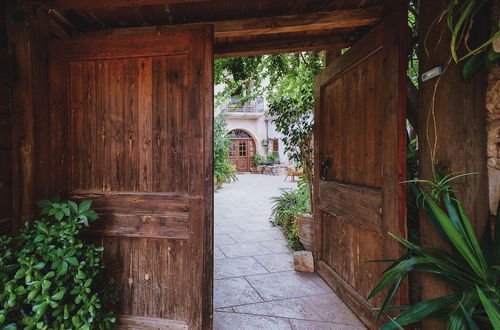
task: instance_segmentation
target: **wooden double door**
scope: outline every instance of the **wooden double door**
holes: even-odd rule
[[[212,298],[213,214],[213,171],[212,167],[213,133],[213,61],[212,46],[213,34],[211,25],[188,29],[163,28],[156,31],[81,35],[72,39],[54,41],[50,48],[50,91],[51,127],[50,148],[52,153],[53,191],[64,191],[72,199],[92,199],[94,208],[101,216],[86,234],[92,242],[103,246],[107,277],[118,293],[119,328],[134,329],[192,329],[211,328]]]
[[[91,34],[52,42],[49,55],[50,121],[48,144],[40,146],[50,152],[51,192],[64,192],[72,199],[93,199],[95,208],[101,217],[87,234],[90,240],[105,247],[103,256],[108,279],[114,284],[120,298],[117,308],[121,329],[209,329],[212,325],[213,239],[213,55],[212,50],[213,30],[208,25],[191,28],[160,29],[150,32]],[[406,233],[404,184],[405,129],[406,49],[403,34],[406,30],[404,16],[399,20],[386,19],[321,74],[316,82],[315,137],[315,258],[317,270],[362,319],[374,329],[377,325],[371,308],[380,305],[380,299],[370,303],[364,299],[381,274],[382,266],[364,261],[397,258],[404,251],[386,232],[392,232],[404,237]],[[238,170],[250,170],[253,141],[242,140],[245,151],[241,156],[245,161]],[[407,291],[403,290],[396,298],[395,304],[407,303]]]
[[[230,155],[229,157],[231,162],[235,167],[237,172],[250,172],[253,168],[253,157],[255,154],[255,141],[251,138],[232,138],[231,140],[232,144],[230,148]]]

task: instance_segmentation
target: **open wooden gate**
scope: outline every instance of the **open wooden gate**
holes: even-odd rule
[[[208,25],[192,28],[164,28],[151,32],[136,31],[84,35],[67,40],[55,40],[50,47],[50,83],[52,178],[59,178],[53,191],[66,191],[72,199],[93,199],[96,210],[101,216],[89,232],[90,240],[103,245],[107,275],[119,294],[118,313],[125,316],[120,318],[120,326],[129,329],[211,329],[212,297],[212,211],[213,172],[212,168],[213,118],[212,28]]]
[[[371,307],[379,307],[383,301],[380,296],[369,302],[365,299],[380,277],[387,264],[365,263],[370,260],[398,258],[403,252],[402,247],[386,233],[390,232],[406,238],[405,185],[400,183],[405,180],[406,124],[406,68],[407,64],[406,31],[406,16],[401,13],[387,18],[359,41],[347,53],[335,59],[316,79],[315,114],[315,175],[315,258],[317,271],[364,322],[372,328],[378,328]],[[407,304],[408,291],[405,286],[395,298],[394,304]]]

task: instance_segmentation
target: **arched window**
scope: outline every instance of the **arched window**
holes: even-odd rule
[[[230,130],[229,134],[231,137],[232,138],[251,138],[251,136],[246,132],[242,130],[236,129],[231,131]]]

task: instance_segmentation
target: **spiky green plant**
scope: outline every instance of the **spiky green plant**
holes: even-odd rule
[[[390,234],[408,249],[406,254],[397,260],[392,260],[390,267],[386,269],[381,279],[369,295],[369,300],[385,288],[389,288],[379,311],[379,317],[385,310],[398,310],[403,311],[383,326],[383,330],[394,329],[425,320],[437,319],[446,321],[449,329],[500,329],[500,205],[497,214],[495,232],[488,226],[481,246],[472,225],[461,204],[456,198],[450,183],[463,175],[448,175],[433,181],[416,180],[411,183],[414,190],[419,188],[415,183],[431,185],[429,193],[420,189],[419,207],[423,208],[428,218],[449,247],[448,251],[435,248],[421,247],[395,235]],[[388,306],[403,281],[413,271],[429,273],[438,277],[452,289],[453,293],[433,299],[423,301],[411,306]]]
[[[296,189],[289,191],[284,191],[280,196],[272,198],[274,204],[271,215],[271,223],[275,226],[280,226],[288,241],[288,246],[292,249],[297,251],[305,249],[300,242],[299,239],[298,231],[294,222],[294,218],[300,214],[309,213],[311,209],[309,195],[309,187],[305,176],[302,176],[298,184]]]

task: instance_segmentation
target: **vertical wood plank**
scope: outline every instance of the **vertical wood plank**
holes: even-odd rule
[[[140,58],[138,63],[139,67],[138,88],[138,129],[140,141],[139,158],[139,178],[138,189],[141,191],[152,191],[153,185],[153,137],[152,133],[153,127],[153,95],[152,86],[153,82],[152,71],[152,61],[150,57],[148,58]]]

